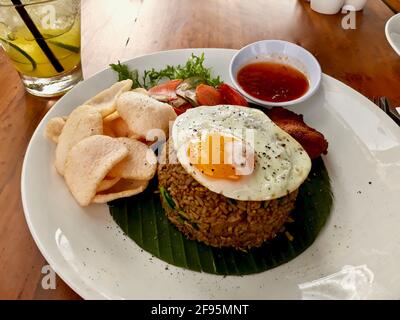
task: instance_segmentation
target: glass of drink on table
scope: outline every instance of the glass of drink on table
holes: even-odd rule
[[[82,79],[80,50],[81,46],[80,19],[80,0],[0,0],[0,44],[12,63],[19,73],[27,91],[35,96],[50,97],[62,95],[70,89]]]

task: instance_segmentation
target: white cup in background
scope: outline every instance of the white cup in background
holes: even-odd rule
[[[345,0],[311,0],[311,9],[315,11],[324,14],[335,14],[339,12],[345,4]]]
[[[367,2],[367,0],[345,0],[345,3],[343,9],[353,11],[358,11],[362,10],[365,6]]]

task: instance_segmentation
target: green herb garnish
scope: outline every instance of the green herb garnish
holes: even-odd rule
[[[134,88],[141,87],[148,89],[157,85],[161,81],[167,79],[171,80],[178,79],[184,80],[193,77],[198,77],[204,80],[203,82],[211,86],[215,87],[222,83],[220,77],[213,78],[211,75],[211,68],[207,68],[203,65],[205,60],[204,53],[199,56],[192,54],[185,65],[172,66],[168,65],[165,69],[157,70],[153,69],[149,70],[145,70],[142,79],[139,81],[138,70],[131,70],[125,65],[118,62],[118,64],[110,64],[111,68],[118,73],[119,81],[128,79],[132,79]]]
[[[178,214],[177,218],[178,218],[181,223],[189,223],[194,229],[198,230],[198,225],[187,216],[186,213],[179,209],[176,204],[174,200],[169,193],[164,187],[160,187],[160,194],[162,195],[163,199],[166,203],[174,212]]]
[[[165,201],[172,210],[174,210],[176,209],[176,205],[175,202],[168,192],[164,187],[160,187],[160,193]]]
[[[152,87],[158,84],[161,80],[166,79],[172,80],[175,79],[180,79],[184,80],[189,78],[194,77],[202,78],[206,84],[215,87],[221,84],[221,80],[219,76],[215,78],[212,78],[211,73],[211,69],[203,66],[205,60],[204,53],[199,56],[192,54],[184,66],[179,65],[177,66],[171,66],[169,65],[164,69],[156,71],[155,69],[148,70],[144,72],[143,82],[145,86],[149,86]]]
[[[121,81],[131,79],[133,82],[132,88],[135,89],[133,88],[143,87],[139,80],[139,77],[138,70],[134,69],[135,70],[130,70],[127,65],[121,64],[119,60],[117,64],[110,64],[110,66],[118,75],[118,81]]]

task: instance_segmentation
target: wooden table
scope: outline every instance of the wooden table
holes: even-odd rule
[[[400,0],[383,0],[393,11],[397,13],[398,12],[400,12]]]
[[[83,63],[85,78],[114,62],[150,52],[177,48],[204,47],[239,48],[251,42],[263,39],[282,39],[294,42],[310,50],[319,59],[324,72],[344,82],[367,96],[386,96],[400,106],[400,59],[389,46],[384,37],[384,24],[393,13],[382,1],[370,0],[364,12],[356,14],[356,30],[345,30],[340,26],[344,15],[324,16],[311,11],[308,3],[303,0],[248,0],[118,0],[118,7],[112,0],[85,0],[82,7]],[[23,159],[30,137],[41,119],[55,101],[37,98],[26,94],[17,74],[3,53],[0,52],[0,261],[0,298],[17,299],[80,299],[59,277],[56,290],[45,290],[41,288],[42,267],[47,264],[34,243],[25,222],[20,198],[20,178]]]

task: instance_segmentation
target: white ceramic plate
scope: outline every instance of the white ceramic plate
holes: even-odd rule
[[[400,55],[400,14],[396,14],[387,21],[385,28],[385,33],[388,41],[397,54]]]
[[[43,255],[59,275],[81,296],[88,299],[103,298],[162,299],[166,298],[187,299],[237,299],[382,298],[400,298],[400,201],[400,129],[377,107],[364,97],[343,84],[327,76],[323,77],[321,88],[309,101],[291,108],[305,115],[306,122],[323,132],[330,143],[328,155],[324,158],[332,183],[335,200],[331,217],[313,245],[297,258],[284,265],[263,273],[244,277],[224,277],[193,272],[171,266],[141,251],[135,243],[125,237],[110,216],[106,205],[93,205],[87,208],[79,207],[52,166],[55,146],[42,137],[46,122],[52,117],[67,115],[78,105],[115,82],[116,74],[110,70],[106,70],[81,83],[65,96],[51,109],[38,127],[27,150],[22,173],[22,196],[26,219],[32,234]],[[129,66],[140,70],[184,63],[193,51],[198,54],[205,52],[207,65],[212,66],[215,73],[221,75],[224,80],[229,81],[229,63],[236,51],[220,49],[190,49],[157,53],[133,59],[128,62]]]

